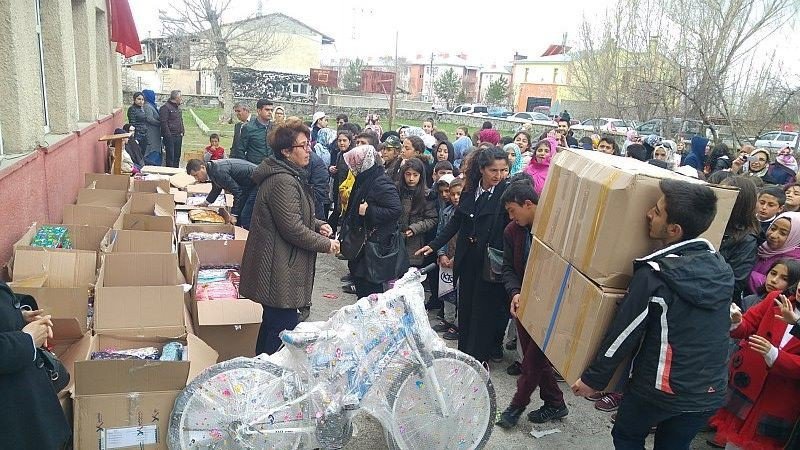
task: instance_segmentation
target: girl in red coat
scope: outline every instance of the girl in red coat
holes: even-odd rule
[[[727,449],[763,450],[782,449],[792,430],[793,425],[800,415],[800,382],[800,339],[791,334],[792,324],[786,323],[798,315],[796,298],[800,296],[800,287],[794,286],[794,294],[790,298],[778,291],[771,292],[759,303],[747,311],[743,317],[738,310],[732,314],[733,328],[730,335],[741,340],[738,351],[731,357],[728,399],[726,405],[711,419],[711,424],[717,428],[716,443],[725,444]]]

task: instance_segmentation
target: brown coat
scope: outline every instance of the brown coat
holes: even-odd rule
[[[314,197],[303,170],[291,164],[269,157],[258,166],[253,175],[253,180],[258,187],[249,234],[242,262],[240,291],[242,295],[266,306],[277,308],[298,308],[310,305],[315,273],[316,254],[330,251],[330,240],[318,233],[323,222],[314,218]]]

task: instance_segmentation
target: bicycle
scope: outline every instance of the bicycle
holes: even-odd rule
[[[335,312],[326,322],[302,323],[293,331],[283,331],[280,336],[285,345],[274,355],[235,359],[212,366],[194,379],[178,397],[171,415],[168,443],[170,449],[266,449],[343,448],[353,434],[352,419],[362,409],[383,424],[389,447],[393,449],[483,449],[491,434],[496,415],[495,392],[487,371],[477,360],[447,346],[430,327],[424,304],[423,280],[433,265],[420,270],[412,269],[387,292],[364,298]]]

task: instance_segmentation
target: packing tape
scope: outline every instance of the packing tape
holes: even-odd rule
[[[591,295],[591,289],[586,289],[581,299],[581,306],[576,320],[574,329],[580,333],[582,333],[589,309],[589,302]],[[577,345],[580,340],[581,335],[573,336],[573,338],[567,353],[567,357],[564,372],[568,374],[570,371],[574,358],[575,354],[577,351]]]
[[[543,344],[541,348],[543,352],[546,351],[548,345],[561,307],[564,295],[566,291],[568,281],[572,270],[572,266],[568,264],[563,276],[561,284],[552,315],[551,314],[550,322],[548,326]]]
[[[136,392],[132,392],[127,395],[129,400],[128,411],[128,426],[141,425],[140,406],[140,393]]]
[[[546,232],[548,227],[553,208],[558,200],[555,196],[558,191],[558,185],[562,169],[560,166],[551,165],[547,182],[548,186],[547,187],[548,194],[540,211],[537,207],[537,218],[541,218],[537,224],[535,235],[544,241]]]
[[[592,225],[587,244],[585,248],[581,266],[586,273],[587,269],[596,245],[598,237],[601,217],[606,205],[611,186],[619,177],[622,172],[615,169],[603,182],[595,208],[594,217],[592,221]]]

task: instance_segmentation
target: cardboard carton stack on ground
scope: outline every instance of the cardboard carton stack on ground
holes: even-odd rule
[[[534,238],[522,287],[520,319],[525,328],[568,382],[576,381],[593,358],[633,273],[632,260],[651,254],[657,244],[648,237],[647,212],[661,196],[659,179],[672,178],[696,183],[700,182],[630,158],[622,158],[599,153],[564,150],[553,159],[547,181],[539,202],[533,230]],[[712,187],[718,199],[717,215],[709,229],[702,236],[718,248],[738,192],[733,189]]]
[[[75,205],[66,205],[63,212],[63,223],[67,224],[111,227],[120,215],[120,210],[127,200],[130,183],[129,177],[122,175],[92,174],[85,174],[85,188],[79,190]]]

